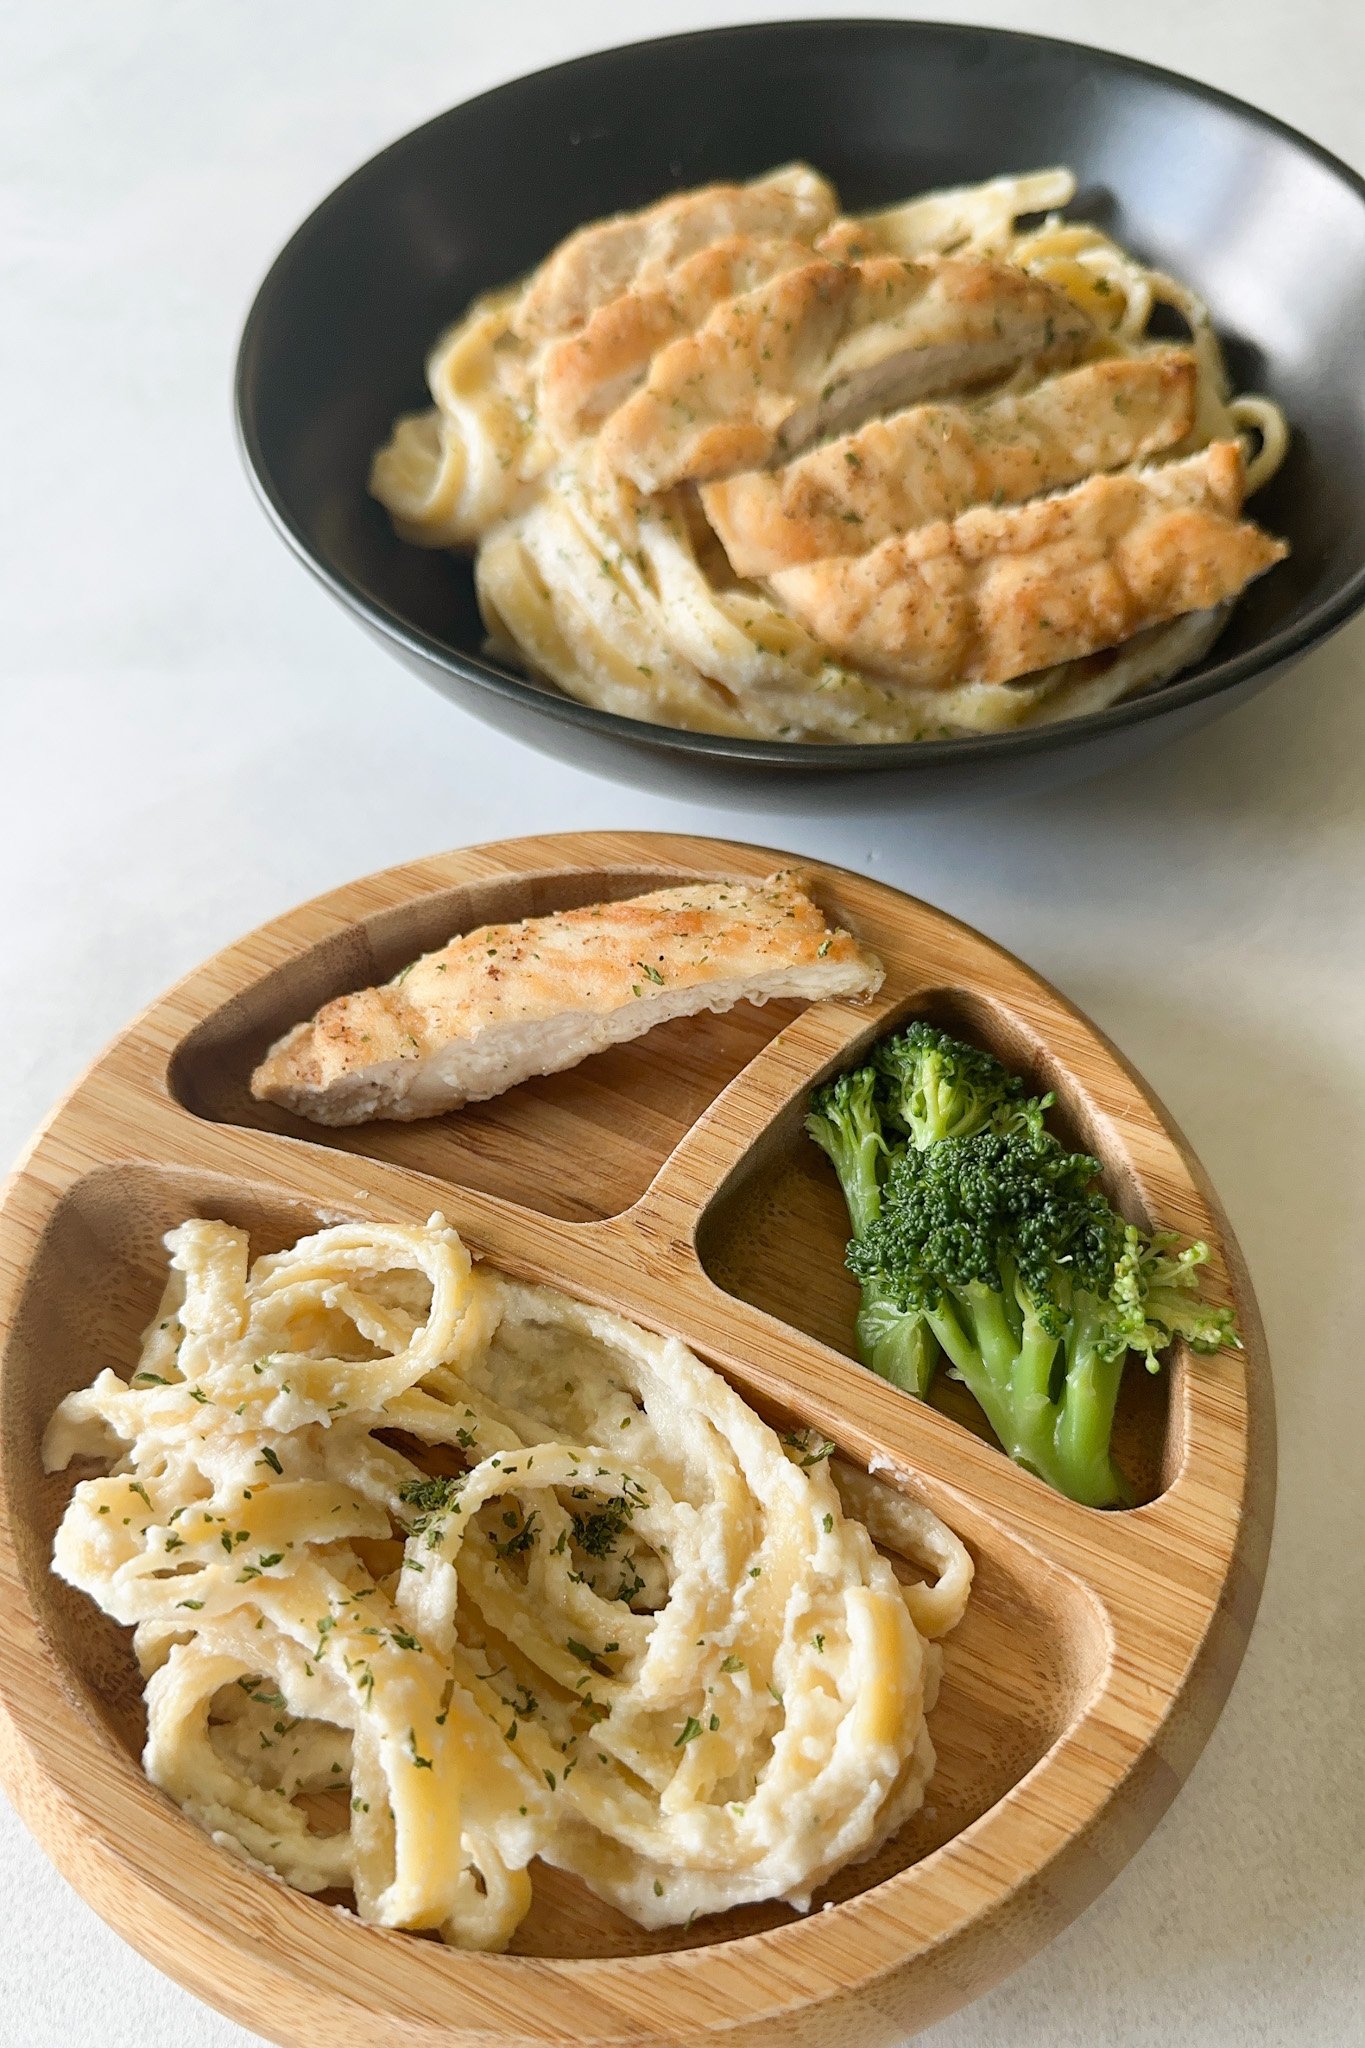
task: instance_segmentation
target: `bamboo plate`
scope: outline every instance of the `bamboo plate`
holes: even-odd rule
[[[1273,1503],[1273,1411],[1260,1321],[1238,1250],[1200,1168],[1160,1107],[1094,1027],[1016,960],[936,910],[858,876],[806,862],[825,907],[880,952],[889,973],[874,1003],[752,1008],[663,1025],[646,1038],[476,1109],[424,1124],[328,1133],[250,1101],[246,1077],[268,1041],[327,997],[379,979],[458,930],[712,874],[765,875],[785,857],[721,841],[648,834],[584,834],[514,840],[395,868],[319,898],[229,948],[156,1003],[98,1060],[40,1132],[0,1204],[0,1580],[0,1772],[20,1811],[67,1879],[142,1954],[222,2011],[288,2048],[502,2048],[573,2042],[584,2048],[886,2044],[944,2014],[1030,1955],[1100,1890],[1155,1824],[1207,1739],[1244,1649],[1264,1572]],[[967,1540],[978,1566],[973,1602],[947,1648],[944,1686],[930,1725],[940,1760],[925,1809],[872,1861],[844,1872],[805,1919],[780,1906],[744,1909],[650,1937],[556,1873],[537,1870],[536,1901],[511,1956],[471,1955],[370,1926],[287,1890],[216,1848],[141,1775],[141,1690],[124,1633],[48,1572],[51,1539],[72,1481],[40,1475],[40,1433],[57,1400],[104,1362],[126,1367],[161,1288],[163,1231],[193,1212],[248,1226],[257,1251],[344,1216],[422,1219],[439,1206],[475,1248],[515,1274],[561,1285],[687,1339],[767,1415],[816,1428],[924,1499]],[[1129,1212],[1210,1240],[1212,1287],[1234,1298],[1247,1349],[1203,1359],[1179,1351],[1158,1380],[1131,1369],[1115,1441],[1142,1504],[1103,1514],[1064,1501],[965,1427],[968,1415],[914,1402],[852,1361],[852,1285],[840,1268],[846,1226],[833,1176],[799,1127],[808,1086],[911,1014],[963,1028],[1058,1094],[1062,1122],[1103,1160],[1110,1190]]]

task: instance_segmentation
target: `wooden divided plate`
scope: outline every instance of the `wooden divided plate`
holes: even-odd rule
[[[1263,1578],[1273,1502],[1273,1411],[1261,1327],[1241,1259],[1212,1190],[1162,1108],[1094,1026],[1010,955],[929,906],[853,874],[803,861],[823,906],[882,955],[888,979],[873,1003],[778,1004],[674,1022],[568,1072],[438,1121],[330,1132],[252,1102],[247,1076],[269,1042],[328,997],[385,978],[456,931],[710,875],[764,875],[790,857],[714,839],[603,833],[522,839],[449,854],[378,874],[315,900],[229,948],[152,1006],[94,1065],[44,1127],[8,1185],[0,1212],[0,1709],[0,1772],[20,1811],[63,1873],[104,1918],[156,1965],[260,2035],[302,2048],[511,2048],[511,2044],[888,2045],[968,1998],[1028,1956],[1096,1894],[1157,1821],[1206,1740],[1242,1655]],[[127,1370],[162,1283],[162,1233],[191,1213],[248,1226],[258,1251],[345,1217],[422,1220],[439,1207],[475,1249],[514,1274],[558,1285],[686,1339],[767,1416],[815,1428],[932,1507],[970,1546],[978,1576],[929,1726],[940,1758],[924,1809],[875,1859],[844,1871],[803,1918],[784,1907],[750,1908],[648,1936],[558,1873],[536,1869],[536,1900],[510,1955],[468,1954],[373,1926],[288,1890],[217,1848],[142,1777],[142,1692],[125,1633],[49,1572],[52,1537],[72,1480],[41,1473],[40,1434],[57,1401],[105,1363]],[[1104,1514],[1063,1500],[977,1435],[950,1381],[935,1407],[913,1401],[853,1359],[853,1287],[841,1267],[846,1222],[833,1174],[800,1129],[807,1090],[893,1024],[920,1014],[965,1032],[1057,1094],[1061,1125],[1102,1159],[1110,1192],[1128,1213],[1210,1241],[1210,1290],[1235,1301],[1246,1350],[1198,1358],[1178,1347],[1159,1378],[1130,1367],[1116,1441],[1140,1504]]]

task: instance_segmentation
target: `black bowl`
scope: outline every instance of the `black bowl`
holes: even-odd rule
[[[378,154],[327,198],[283,249],[258,293],[242,339],[236,380],[239,432],[256,485],[283,535],[328,588],[409,666],[476,715],[544,751],[635,783],[788,807],[907,798],[938,784],[957,790],[1053,783],[1145,751],[1243,701],[1365,603],[1365,182],[1317,146],[1270,117],[1209,88],[1119,56],[1027,34],[925,23],[845,20],[766,24],[673,37],[600,53],[517,80],[442,115]],[[364,487],[370,458],[397,414],[425,403],[422,367],[430,343],[476,293],[525,271],[576,224],[712,178],[742,178],[800,156],[832,176],[849,208],[881,205],[928,187],[1065,162],[1079,175],[1079,210],[1195,286],[1209,301],[1239,387],[1265,389],[1283,406],[1295,430],[1290,457],[1256,504],[1257,519],[1292,542],[1290,560],[1253,585],[1209,659],[1151,695],[1084,717],[1008,734],[885,746],[744,741],[649,725],[582,705],[487,658],[468,563],[400,544]]]

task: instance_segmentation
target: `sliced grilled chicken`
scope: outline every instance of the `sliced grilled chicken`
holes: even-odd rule
[[[705,481],[785,460],[817,438],[855,425],[879,410],[1003,374],[1027,358],[1066,361],[1095,330],[1066,293],[1006,263],[987,258],[950,257],[920,263],[885,257],[849,265],[817,259],[717,308],[697,333],[671,343],[654,357],[647,384],[608,418],[597,441],[602,463],[648,492],[688,480]]]
[[[810,241],[835,218],[838,203],[833,188],[811,168],[798,162],[745,185],[717,184],[681,193],[638,212],[617,215],[574,232],[549,256],[528,282],[516,316],[516,329],[522,336],[544,340],[576,330],[598,308],[632,286],[655,283],[687,257],[717,241],[740,235]]]
[[[812,259],[809,245],[794,240],[733,236],[694,253],[654,285],[635,285],[598,308],[580,329],[547,345],[538,368],[539,411],[543,425],[561,447],[593,430],[645,380],[653,354],[671,341],[695,331],[718,305]]]
[[[1170,348],[1137,358],[1105,359],[1049,379],[1022,393],[1005,393],[975,404],[931,403],[912,408],[822,445],[777,471],[755,471],[703,487],[703,506],[737,576],[762,578],[785,567],[836,555],[865,553],[884,539],[935,520],[954,518],[976,503],[1017,503],[1172,447],[1188,433],[1194,419],[1196,363],[1190,350]]]
[[[1110,647],[1149,626],[1222,603],[1287,554],[1286,546],[1238,517],[1244,493],[1244,462],[1239,443],[1225,440],[1179,462],[1133,474],[1094,477],[1060,495],[1010,509],[974,508],[952,522],[939,522],[884,541],[862,557],[830,559],[780,571],[770,580],[781,599],[844,660],[928,688],[975,681],[1002,682]]]
[[[376,1117],[411,1120],[493,1097],[531,1075],[557,1072],[668,1019],[770,998],[821,999],[872,994],[882,983],[883,967],[848,932],[828,925],[799,872],[783,870],[762,881],[705,881],[474,931],[413,963],[389,984],[335,999],[277,1043],[251,1077],[252,1094],[328,1125],[350,1125]]]

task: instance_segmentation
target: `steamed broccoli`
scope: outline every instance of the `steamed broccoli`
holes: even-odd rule
[[[947,1138],[971,1136],[984,1129],[1040,1128],[1042,1112],[1051,1104],[1051,1096],[1030,1100],[1024,1080],[1005,1069],[993,1056],[924,1023],[916,1023],[876,1045],[871,1060],[879,1082],[878,1098],[886,1118],[920,1150]]]
[[[1197,1243],[1173,1259],[1169,1234],[1148,1237],[1123,1221],[1094,1185],[1099,1167],[1089,1155],[1068,1153],[1042,1129],[1041,1110],[1008,1130],[989,1129],[900,1150],[882,1188],[877,1216],[850,1244],[847,1261],[854,1274],[907,1315],[922,1317],[1010,1455],[1073,1499],[1098,1507],[1121,1501],[1126,1489],[1109,1453],[1113,1416],[1126,1353],[1136,1349],[1155,1371],[1158,1353],[1178,1332],[1201,1351],[1236,1341],[1230,1313],[1198,1300],[1198,1270],[1209,1254]]]
[[[859,1237],[875,1223],[880,1212],[882,1185],[899,1145],[888,1144],[878,1099],[878,1077],[870,1065],[840,1076],[816,1092],[804,1128],[831,1160],[839,1178],[853,1229]],[[898,1308],[874,1275],[862,1281],[862,1297],[856,1325],[859,1359],[885,1378],[920,1396],[928,1390],[937,1357],[937,1347],[922,1317]]]
[[[836,1167],[855,1234],[847,1258],[863,1289],[857,1325],[859,1356],[874,1370],[922,1398],[942,1353],[975,1397],[1004,1449],[1061,1491],[1084,1503],[1106,1506],[1125,1497],[1109,1448],[1124,1360],[1132,1350],[1155,1372],[1160,1354],[1177,1334],[1201,1352],[1238,1342],[1230,1313],[1201,1301],[1198,1276],[1208,1249],[1125,1223],[1098,1189],[1096,1160],[1064,1149],[1043,1125],[1052,1096],[1031,1097],[1025,1084],[989,1054],[917,1022],[874,1047],[869,1063],[816,1091],[805,1126]]]
[[[918,1312],[908,1312],[897,1304],[884,1284],[875,1279],[862,1280],[862,1293],[855,1326],[859,1360],[888,1381],[922,1398],[928,1391],[940,1356],[938,1346],[926,1319]]]
[[[861,1235],[880,1214],[881,1184],[891,1156],[877,1099],[877,1076],[870,1066],[840,1075],[815,1092],[804,1124],[807,1132],[828,1156],[838,1175],[855,1235]]]
[[[815,1093],[805,1129],[828,1155],[839,1177],[855,1235],[861,1237],[878,1218],[885,1179],[907,1144],[920,1149],[950,1135],[964,1135],[984,1128],[1041,1127],[1041,1112],[1051,1098],[1029,1102],[1025,1085],[990,1055],[918,1021],[875,1047],[870,1064],[834,1079]],[[924,1316],[899,1305],[871,1270],[864,1277],[856,1330],[860,1360],[883,1377],[922,1397],[928,1391],[940,1352]]]
[[[1116,1272],[1112,1298],[1125,1319],[1129,1349],[1144,1354],[1149,1370],[1157,1370],[1157,1355],[1178,1335],[1197,1353],[1211,1354],[1229,1343],[1241,1349],[1231,1311],[1207,1303],[1200,1296],[1199,1268],[1208,1262],[1209,1248],[1199,1240],[1188,1244],[1173,1257],[1169,1254],[1181,1243],[1178,1234],[1162,1230],[1146,1235],[1132,1225],[1125,1225],[1125,1251]]]

